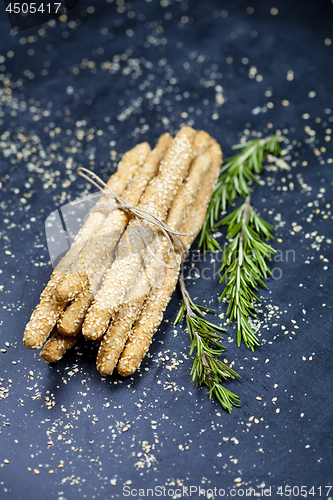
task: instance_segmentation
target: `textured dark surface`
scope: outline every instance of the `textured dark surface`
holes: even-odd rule
[[[1,139],[0,143],[1,231],[0,396],[0,498],[13,500],[123,497],[123,485],[133,489],[166,486],[165,495],[180,487],[224,488],[227,496],[240,478],[243,490],[253,487],[262,499],[261,487],[272,488],[271,498],[278,499],[277,486],[315,486],[313,498],[328,497],[324,486],[332,484],[332,285],[330,263],[332,256],[332,99],[332,4],[328,1],[198,1],[136,1],[131,3],[94,1],[95,10],[82,0],[69,14],[68,19],[12,35],[3,4],[0,10]],[[50,213],[88,188],[75,172],[78,165],[90,166],[106,180],[116,158],[110,151],[121,154],[143,139],[152,144],[163,131],[176,132],[184,121],[208,132],[220,141],[226,157],[246,131],[267,135],[280,128],[291,148],[286,159],[292,169],[267,171],[262,177],[266,184],[253,192],[253,204],[276,228],[274,245],[278,252],[266,291],[261,289],[260,346],[253,355],[244,345],[237,350],[233,328],[225,337],[226,357],[242,375],[242,381],[227,385],[241,397],[242,405],[229,416],[201,390],[189,384],[188,340],[183,329],[171,327],[180,300],[176,292],[151,350],[139,373],[129,380],[101,379],[94,366],[96,348],[82,342],[52,369],[21,344],[24,327],[51,272],[43,224]],[[220,314],[226,311],[225,304],[219,304],[218,261],[202,255],[188,284],[191,295],[215,307]],[[172,357],[184,361],[169,372]],[[200,496],[193,488],[192,499]],[[122,424],[131,424],[125,433]]]

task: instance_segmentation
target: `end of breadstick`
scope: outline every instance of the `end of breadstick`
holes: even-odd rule
[[[58,285],[55,291],[55,295],[58,301],[66,301],[68,302],[72,300],[80,293],[85,289],[88,283],[88,278],[86,274],[82,273],[70,273],[65,276],[63,280]]]
[[[78,321],[76,314],[74,315],[71,310],[67,308],[57,322],[57,329],[61,335],[66,336],[71,336],[77,333],[81,329],[84,318],[81,319],[81,321]]]
[[[86,291],[86,292],[76,297],[76,299],[72,302],[68,306],[63,312],[58,320],[57,325],[57,329],[62,335],[69,336],[76,335],[80,331],[85,318],[85,316],[93,299],[93,294]]]
[[[36,307],[31,316],[29,321],[26,326],[24,333],[23,340],[24,345],[28,348],[33,349],[41,348],[53,329],[60,314],[65,306],[64,302],[56,300],[54,291],[57,285],[63,276],[63,273],[54,270],[47,285],[41,294],[39,303]]]
[[[196,135],[193,146],[193,156],[194,158],[202,154],[210,147],[211,143],[211,139],[210,135],[206,132],[202,130],[199,130]]]
[[[183,134],[189,134],[193,136],[193,138],[196,134],[197,133],[196,130],[191,127],[192,126],[185,125],[176,133],[175,137],[176,137]]]
[[[114,179],[116,179],[121,176],[125,176],[127,182],[132,178],[135,172],[144,162],[151,150],[151,148],[148,142],[142,142],[137,145],[133,148],[124,154],[122,158],[117,167],[117,171],[114,175]],[[114,183],[114,181],[109,181]]]
[[[135,147],[125,153],[119,163],[117,169],[119,171],[128,169],[128,165],[133,163],[133,159],[137,160],[141,164],[144,162],[145,158],[151,150],[150,144],[146,141],[136,145]]]
[[[77,341],[81,337],[81,332],[79,332],[75,335],[70,337],[61,335],[56,328],[53,332],[51,337],[46,343],[40,354],[43,360],[49,363],[54,363],[60,360],[64,355]]]
[[[117,371],[119,375],[123,377],[127,377],[132,375],[137,371],[140,366],[143,359],[147,351],[145,353],[141,353],[139,357],[134,354],[133,353],[130,357],[129,355],[125,357],[125,356],[120,359],[117,365]]]
[[[134,322],[140,313],[144,302],[144,295],[142,297],[136,300],[123,304],[118,311],[101,341],[97,357],[96,364],[98,370],[103,376],[112,375],[115,367],[124,348]]]
[[[96,361],[96,365],[97,369],[101,374],[103,376],[111,376],[113,372],[119,357],[124,347],[127,337],[124,336],[125,331],[127,330],[126,325],[119,324],[117,321],[117,324],[110,327],[111,331],[106,333],[106,335],[102,338],[97,357]]]
[[[96,314],[93,308],[89,310],[84,320],[82,327],[82,333],[85,338],[96,341],[100,339],[104,334],[108,327],[111,317],[110,311],[106,308],[105,309],[99,308]]]
[[[217,163],[221,164],[222,163],[223,153],[221,147],[217,142],[217,141],[213,139],[212,141],[213,141],[209,150],[210,153],[212,154],[213,158],[216,162]]]
[[[141,363],[149,349],[153,336],[161,322],[163,318],[163,314],[167,303],[171,299],[172,291],[166,295],[168,296],[159,309],[158,301],[155,302],[156,296],[154,293],[146,302],[146,306],[143,310],[143,314],[134,326],[130,334],[123,352],[117,364],[117,373],[123,377],[131,376],[140,367]],[[143,318],[150,321],[150,324],[139,321]],[[173,282],[177,283],[178,272]],[[155,308],[151,301],[152,296],[155,303]]]
[[[24,331],[23,342],[26,348],[33,349],[40,349],[44,344],[56,323],[58,317],[64,306],[64,302],[56,302],[51,295],[48,301],[44,300],[35,309]]]
[[[38,331],[32,330],[28,328],[26,328],[24,333],[23,342],[24,346],[29,349],[39,349],[43,346],[44,341],[36,341],[36,336],[38,335]]]
[[[176,140],[182,137],[182,136],[186,136],[190,141],[194,141],[196,134],[196,132],[192,127],[188,126],[184,126],[179,130],[175,136],[175,138]]]

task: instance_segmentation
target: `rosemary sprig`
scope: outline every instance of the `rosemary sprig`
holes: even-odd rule
[[[274,228],[257,215],[250,203],[250,187],[253,182],[260,184],[257,175],[262,172],[264,158],[268,155],[281,156],[280,144],[281,136],[277,134],[271,137],[251,141],[233,146],[233,149],[242,149],[242,151],[228,159],[221,168],[219,179],[213,193],[199,239],[199,247],[214,252],[222,249],[212,234],[213,230],[222,225],[228,225],[227,236],[231,241],[224,252],[220,271],[223,275],[220,282],[225,281],[225,287],[220,297],[220,301],[226,298],[229,302],[227,312],[229,321],[237,319],[237,343],[239,347],[243,339],[252,352],[259,343],[249,321],[249,316],[259,318],[253,302],[260,300],[255,293],[259,286],[266,286],[263,281],[271,272],[266,263],[276,251],[265,241],[273,238],[270,231]],[[230,412],[233,406],[238,406],[239,398],[223,387],[221,383],[228,378],[240,377],[236,373],[218,359],[225,348],[219,344],[222,329],[203,319],[205,308],[194,303],[185,288],[182,274],[179,281],[183,299],[175,324],[185,316],[191,341],[190,355],[196,348],[196,354],[191,371],[192,381],[196,380],[197,385],[207,384],[210,397],[215,394],[222,406]],[[219,221],[220,213],[225,212],[227,208],[238,196],[246,198],[244,203],[230,214]]]
[[[182,303],[180,309],[174,322],[175,326],[185,315],[188,331],[191,341],[190,356],[196,348],[196,352],[191,371],[192,382],[196,381],[197,386],[204,384],[209,388],[208,392],[210,400],[214,394],[224,409],[231,413],[232,406],[237,406],[240,401],[237,395],[225,388],[221,383],[230,378],[234,379],[241,377],[227,365],[222,362],[219,358],[226,348],[219,343],[221,336],[221,332],[226,330],[210,322],[203,318],[206,312],[214,312],[213,310],[194,303],[185,287],[183,275],[181,274],[179,280],[182,297]]]
[[[248,319],[249,315],[257,319],[258,314],[253,304],[254,300],[260,301],[253,291],[258,289],[258,285],[266,287],[262,278],[266,278],[271,272],[267,265],[266,261],[271,260],[275,250],[264,241],[273,238],[270,232],[273,227],[257,215],[250,203],[250,196],[247,196],[244,203],[221,221],[222,225],[228,225],[227,236],[231,241],[224,252],[220,273],[224,273],[219,283],[225,281],[225,287],[220,297],[220,302],[225,296],[229,301],[227,313],[230,322],[233,318],[237,320],[237,343],[240,347],[242,337],[248,347],[253,351],[255,346],[260,344],[252,329]]]
[[[265,260],[271,260],[271,256],[275,251],[264,240],[272,238],[270,232],[273,228],[256,214],[250,204],[250,186],[253,182],[260,183],[256,176],[262,172],[264,158],[269,154],[275,156],[281,156],[280,142],[282,137],[276,134],[271,137],[251,141],[233,146],[233,149],[242,149],[242,151],[228,159],[225,165],[221,167],[219,179],[212,196],[199,240],[199,244],[204,250],[209,249],[213,252],[221,249],[219,244],[213,236],[212,231],[221,225],[228,224],[227,238],[232,240],[223,255],[223,261],[220,272],[224,272],[220,282],[225,281],[226,285],[220,299],[227,298],[229,302],[227,313],[229,320],[237,319],[237,342],[240,347],[242,337],[247,345],[253,351],[255,346],[260,345],[247,317],[258,317],[253,301],[258,299],[253,291],[258,289],[258,285],[265,286],[262,278],[266,278],[270,273]],[[221,211],[225,212],[227,208],[238,196],[247,197],[244,204],[222,220],[218,221]]]
[[[217,222],[219,218],[221,211],[226,211],[227,206],[231,204],[238,196],[245,197],[250,195],[250,190],[249,185],[255,182],[261,184],[256,175],[262,172],[264,158],[269,154],[280,157],[281,153],[280,142],[282,137],[276,133],[274,136],[263,139],[258,139],[239,144],[233,146],[232,149],[242,149],[242,151],[226,160],[226,163],[221,167],[219,179],[216,185],[207,210],[206,218],[201,231],[199,241],[199,247],[202,247],[205,252],[207,248],[213,252],[221,249],[219,244],[213,236],[212,231],[219,225]]]

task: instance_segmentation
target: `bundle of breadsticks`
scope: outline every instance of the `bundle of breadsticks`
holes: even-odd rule
[[[185,253],[174,246],[172,241],[156,224],[114,205],[110,208],[110,198],[106,190],[88,216],[69,250],[56,267],[24,332],[24,343],[26,347],[35,349],[43,347],[40,356],[49,363],[59,361],[81,336],[99,343],[97,358],[97,368],[102,375],[111,375],[116,366],[121,377],[131,375],[138,369],[163,318],[163,314],[176,286]],[[124,155],[116,171],[107,182],[107,186],[127,204],[152,215],[181,237],[184,248],[188,251],[202,226],[222,161],[222,152],[219,144],[204,131],[197,132],[190,127],[183,127],[174,138],[167,134],[162,135],[153,150],[146,142],[138,145]]]

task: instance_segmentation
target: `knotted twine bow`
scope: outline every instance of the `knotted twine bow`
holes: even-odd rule
[[[138,222],[141,219],[156,226],[165,236],[173,253],[173,257],[174,265],[172,266],[159,259],[153,252],[147,242],[139,225],[139,232],[148,250],[155,259],[164,266],[170,269],[174,269],[177,266],[175,254],[177,250],[181,257],[183,262],[188,254],[188,250],[185,244],[179,236],[185,236],[187,235],[173,230],[160,220],[159,218],[147,211],[136,207],[128,203],[114,192],[100,177],[90,170],[80,166],[77,170],[78,174],[87,180],[104,194],[110,198],[116,204],[108,205],[98,205],[89,212],[98,211],[106,209],[111,212],[117,208],[134,216]]]

